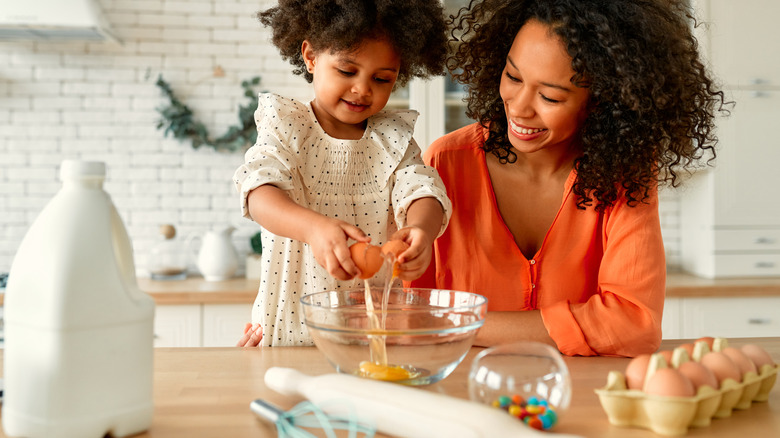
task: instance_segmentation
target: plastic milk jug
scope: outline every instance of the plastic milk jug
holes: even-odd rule
[[[13,437],[82,438],[101,438],[108,433],[117,438],[141,432],[149,428],[152,420],[153,324],[154,301],[137,287],[131,244],[123,223],[109,196],[103,189],[105,163],[65,160],[60,169],[62,187],[44,208],[25,235],[11,266],[5,297],[4,397],[2,409],[2,424],[6,435]]]

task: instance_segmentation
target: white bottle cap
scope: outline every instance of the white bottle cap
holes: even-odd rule
[[[68,159],[62,162],[60,170],[60,180],[62,181],[87,178],[104,178],[106,173],[106,167],[104,162],[94,161],[85,161]]]

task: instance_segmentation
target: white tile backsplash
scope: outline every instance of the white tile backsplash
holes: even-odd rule
[[[231,180],[234,169],[243,161],[243,154],[217,152],[205,147],[195,150],[155,129],[159,116],[154,109],[166,103],[154,83],[160,73],[214,135],[221,135],[237,118],[237,106],[245,102],[239,82],[257,75],[263,77],[260,88],[302,100],[311,99],[311,87],[301,78],[291,74],[291,68],[268,41],[270,33],[259,24],[254,14],[272,1],[242,0],[100,0],[103,10],[123,44],[75,42],[51,43],[24,41],[0,42],[0,272],[8,272],[17,247],[34,218],[59,188],[58,169],[62,160],[72,158],[99,160],[107,162],[106,187],[126,225],[133,242],[137,268],[143,272],[150,247],[155,243],[160,223],[174,223],[181,236],[204,232],[212,226],[231,224],[239,228],[233,235],[235,245],[242,254],[249,250],[249,238],[257,229],[257,225],[242,217]],[[679,254],[679,208],[676,195],[668,193],[662,197],[661,216],[669,262],[673,269]],[[212,71],[218,65],[225,70],[225,77],[214,77]]]

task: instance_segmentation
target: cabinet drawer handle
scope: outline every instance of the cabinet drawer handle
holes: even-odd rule
[[[771,324],[771,319],[763,318],[751,318],[748,320],[748,324],[753,325],[767,325]]]
[[[755,240],[755,244],[763,245],[764,244],[773,244],[775,243],[775,239],[768,237],[759,237]]]
[[[764,261],[762,262],[757,262],[755,265],[756,268],[774,268],[776,263]]]

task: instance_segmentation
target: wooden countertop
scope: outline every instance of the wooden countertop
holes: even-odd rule
[[[223,281],[207,281],[200,277],[190,277],[184,280],[157,281],[146,278],[138,278],[138,284],[141,289],[153,297],[157,305],[202,304],[252,304],[256,297],[260,279],[233,278]],[[681,273],[670,273],[667,278],[667,289],[666,296],[670,298],[735,297],[780,297],[780,278],[750,278],[708,279]],[[3,302],[3,294],[0,294],[0,306]]]
[[[780,297],[780,277],[776,278],[767,277],[763,278],[743,278],[709,279],[682,273],[675,273],[667,275],[667,285],[666,296],[674,298],[717,297],[743,297],[747,296],[758,297],[768,297],[773,296]]]
[[[158,304],[188,304],[201,303],[216,304],[253,303],[257,293],[259,281],[239,278],[216,282],[208,282],[199,277],[191,277],[180,281],[155,281],[145,278],[138,278],[139,286],[153,297]],[[673,298],[696,297],[771,296],[780,296],[780,278],[754,278],[708,279],[681,273],[672,273],[667,276],[667,297]]]
[[[234,304],[253,303],[258,292],[260,279],[249,279],[238,277],[222,281],[207,281],[200,277],[189,277],[183,280],[157,281],[146,278],[138,278],[137,281],[140,288],[154,298],[155,302],[159,305],[174,304]]]
[[[315,347],[277,347],[273,348],[168,348],[155,350],[154,371],[154,417],[150,430],[136,437],[169,438],[177,437],[200,438],[227,437],[238,438],[277,437],[275,428],[257,418],[248,408],[252,400],[262,398],[288,410],[302,400],[280,395],[266,387],[263,380],[265,371],[272,366],[292,367],[311,376],[334,372],[333,368]],[[593,389],[605,386],[609,370],[624,370],[629,359],[601,357],[564,357],[573,380],[573,398],[569,410],[562,414],[560,423],[555,428],[555,432],[577,434],[585,437],[656,438],[663,437],[648,430],[613,426],[608,420]],[[755,403],[747,410],[735,410],[729,418],[713,419],[709,427],[688,429],[688,437],[780,436],[780,385],[775,385],[766,403]],[[474,347],[451,375],[439,383],[418,388],[467,399],[467,376],[471,361],[481,349]],[[750,339],[730,339],[730,345],[753,343],[763,346],[773,357],[775,361],[780,362],[780,338],[754,338]],[[682,340],[664,340],[661,349],[671,349],[686,341]]]

